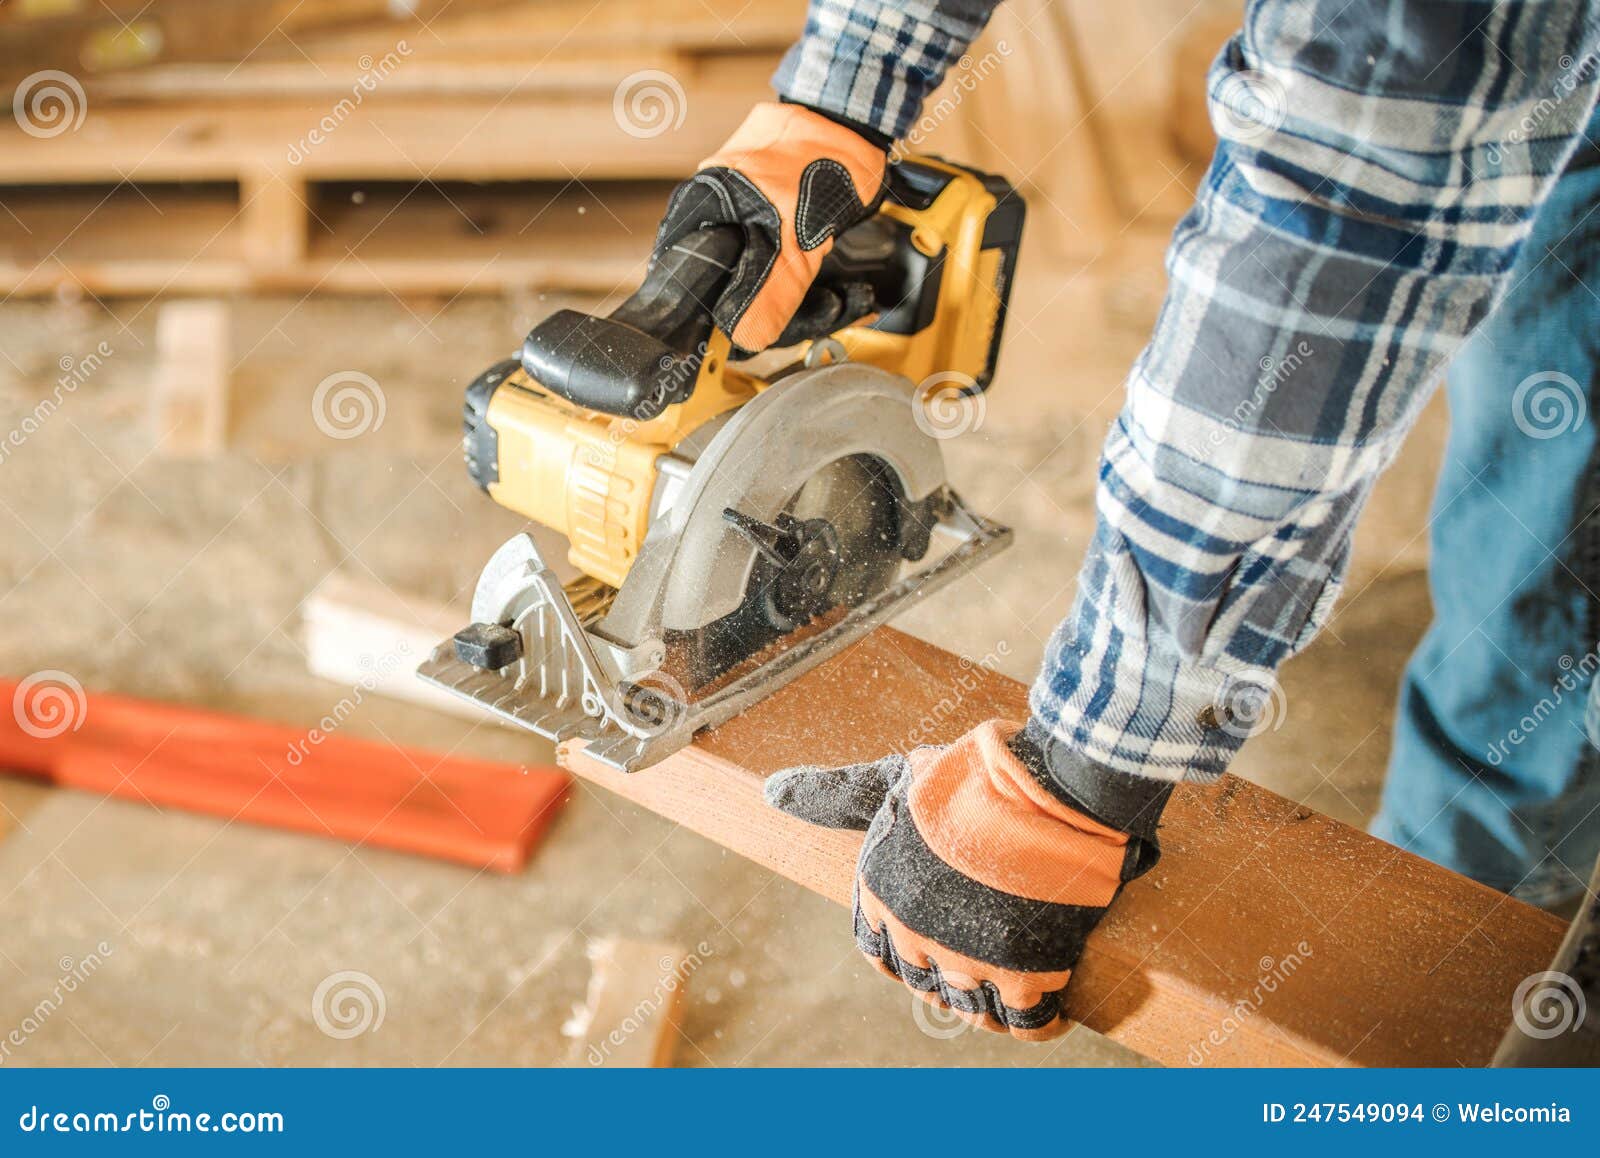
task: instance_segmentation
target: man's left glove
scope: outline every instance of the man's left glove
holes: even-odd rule
[[[672,194],[656,240],[655,253],[662,254],[694,231],[711,226],[734,225],[742,229],[744,244],[732,276],[712,310],[716,323],[742,352],[756,353],[785,338],[786,328],[800,309],[836,236],[871,214],[885,193],[886,146],[814,110],[792,104],[768,102],[756,106],[733,136]]]
[[[777,773],[766,782],[766,800],[792,816],[826,827],[866,831],[853,893],[856,944],[876,968],[936,1004],[944,1005],[985,1028],[1028,1040],[1046,1040],[1067,1030],[1062,995],[1088,936],[1124,884],[1152,868],[1159,856],[1154,828],[1171,786],[1068,763],[1069,784],[1050,769],[1044,730],[990,720],[951,745],[841,768],[801,767]]]

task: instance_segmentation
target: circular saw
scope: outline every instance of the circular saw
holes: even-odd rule
[[[878,214],[840,236],[781,343],[790,353],[772,372],[758,375],[714,325],[711,312],[744,246],[737,226],[707,227],[656,257],[639,290],[607,317],[560,310],[535,327],[516,356],[490,368],[467,388],[463,450],[471,477],[498,503],[568,538],[567,561],[579,577],[563,583],[526,532],[507,541],[485,564],[474,593],[470,624],[440,644],[418,670],[422,678],[553,740],[582,739],[590,755],[628,772],[647,767],[801,674],[1010,543],[1010,530],[970,511],[947,482],[940,445],[950,426],[938,414],[971,405],[992,381],[1021,234],[1023,203],[1006,181],[929,157],[893,164]]]

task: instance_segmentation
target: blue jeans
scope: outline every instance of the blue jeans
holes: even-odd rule
[[[1584,735],[1584,710],[1600,656],[1600,437],[1600,145],[1600,116],[1594,118],[1586,144],[1556,186],[1517,262],[1511,292],[1463,348],[1447,374],[1452,431],[1434,502],[1431,527],[1433,623],[1408,665],[1376,835],[1494,887],[1539,904],[1555,904],[1583,890],[1600,849],[1600,754]]]

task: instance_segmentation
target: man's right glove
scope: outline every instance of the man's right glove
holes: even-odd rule
[[[655,253],[661,253],[693,231],[707,226],[736,225],[743,229],[745,244],[730,282],[713,308],[714,320],[740,350],[755,353],[775,343],[799,308],[836,236],[872,213],[883,195],[887,158],[885,147],[804,106],[772,102],[757,105],[732,137],[673,193],[656,240]]]
[[[866,830],[854,885],[856,945],[876,968],[933,1003],[947,1007],[981,1027],[1039,1041],[1065,1032],[1063,993],[1088,936],[1126,882],[1149,870],[1159,857],[1155,826],[1172,786],[1081,765],[1074,773],[1082,799],[1051,774],[1044,752],[1051,742],[1039,724],[1018,733],[1017,725],[991,720],[950,745],[841,768],[802,767],[776,773],[765,784],[767,802],[791,815],[825,827]]]

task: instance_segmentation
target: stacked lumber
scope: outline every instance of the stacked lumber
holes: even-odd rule
[[[0,200],[10,227],[0,234],[0,292],[46,294],[76,286],[94,293],[276,289],[417,292],[556,287],[608,291],[636,277],[667,187],[724,139],[749,105],[769,94],[768,79],[803,18],[803,0],[765,0],[726,20],[698,0],[489,2],[424,5],[421,14],[388,19],[395,6],[348,0],[299,23],[284,20],[293,5],[217,6],[241,30],[218,38],[206,59],[186,40],[139,67],[32,73],[16,83],[23,100],[15,123],[0,127]],[[143,18],[176,28],[197,2],[161,0]],[[6,53],[6,73],[66,56],[39,48],[37,57]],[[254,44],[245,43],[271,10],[278,18]],[[67,44],[78,44],[85,16],[68,23]]]
[[[314,5],[248,0],[32,0],[0,9],[7,33],[0,74],[19,101],[16,123],[0,126],[0,294],[224,292],[255,288],[344,292],[486,292],[549,287],[606,293],[635,281],[665,189],[720,143],[752,103],[768,96],[771,71],[802,26],[806,0],[755,0],[731,15],[698,0],[346,0]],[[1031,226],[1063,258],[1098,257],[1132,226],[1165,229],[1182,210],[1201,165],[1179,145],[1196,134],[1172,122],[1201,106],[1192,60],[1232,1],[1137,0],[1117,7],[1021,0],[1006,5],[930,102],[910,144],[1012,176],[1032,203]]]

